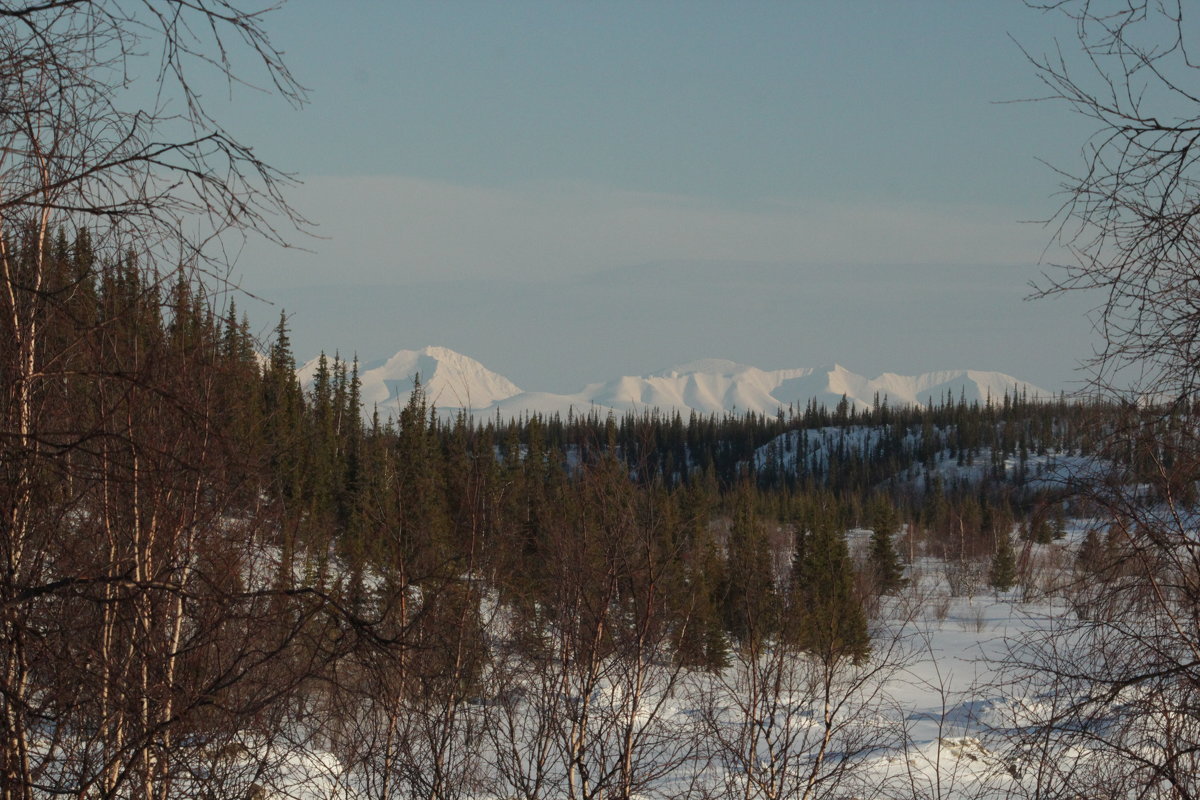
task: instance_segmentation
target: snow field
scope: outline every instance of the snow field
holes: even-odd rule
[[[735,654],[729,667],[718,673],[683,671],[653,653],[635,663],[574,663],[568,659],[538,666],[517,657],[493,661],[488,680],[498,688],[490,695],[464,699],[451,723],[416,699],[396,709],[413,731],[425,731],[392,754],[391,797],[417,797],[424,785],[418,775],[440,757],[453,776],[451,796],[487,800],[520,796],[569,797],[597,791],[608,797],[623,784],[638,798],[922,797],[972,800],[1020,796],[1037,777],[1032,758],[1012,735],[1044,718],[1053,702],[1025,694],[1006,669],[1023,638],[1046,631],[1068,608],[1060,598],[1022,604],[1018,591],[949,597],[939,561],[923,558],[915,573],[916,580],[901,596],[885,599],[874,625],[875,646],[869,662],[828,672],[811,658],[766,647],[754,654]],[[384,785],[383,765],[360,763],[316,746],[319,737],[308,736],[282,760],[283,768],[269,783],[272,795],[329,800],[377,795]],[[1076,750],[1056,757],[1087,761],[1091,754]]]

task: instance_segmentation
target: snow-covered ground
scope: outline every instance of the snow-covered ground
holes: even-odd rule
[[[1111,463],[1097,457],[1048,449],[1042,452],[1028,452],[1025,458],[1006,456],[994,464],[992,448],[982,447],[973,453],[953,454],[946,446],[953,432],[953,427],[939,428],[930,429],[935,450],[929,464],[914,463],[896,475],[898,481],[921,493],[929,489],[928,483],[940,478],[944,486],[978,485],[991,474],[1030,489],[1060,489],[1093,485],[1113,468]],[[888,425],[850,425],[790,430],[755,450],[754,465],[758,471],[773,469],[793,475],[798,471],[819,475],[827,474],[831,461],[850,455],[866,460],[886,446],[894,444],[913,453],[922,445],[922,429],[915,427],[901,431],[898,441],[892,442],[893,432]]]
[[[1064,599],[1017,588],[1002,595],[983,589],[970,596],[950,596],[942,562],[923,558],[912,565],[910,586],[898,597],[884,598],[874,622],[874,650],[868,663],[828,673],[812,659],[765,649],[754,657],[735,654],[729,667],[718,674],[683,672],[659,658],[648,658],[632,672],[629,665],[598,665],[593,672],[571,663],[541,672],[520,665],[508,673],[502,656],[492,664],[492,679],[507,687],[489,696],[471,698],[459,705],[444,754],[448,797],[494,798],[520,796],[560,797],[605,785],[603,796],[618,796],[618,775],[626,769],[632,797],[926,797],[950,800],[1022,796],[1038,775],[1015,736],[1043,714],[1045,702],[1015,678],[1011,665],[1021,657],[1021,642],[1047,631],[1070,610]],[[345,798],[376,795],[389,768],[393,796],[408,797],[428,791],[434,753],[428,748],[439,723],[415,704],[396,707],[399,728],[419,733],[387,768],[319,748],[319,736],[288,752],[268,789],[293,798]],[[1082,532],[1073,529],[1065,542],[1039,546],[1048,555],[1078,540]],[[541,768],[543,784],[534,794],[526,782]]]

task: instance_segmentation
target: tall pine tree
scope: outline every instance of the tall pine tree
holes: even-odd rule
[[[847,660],[859,665],[870,653],[870,640],[865,612],[855,589],[854,575],[845,539],[829,502],[814,508],[807,528],[797,532],[797,550],[793,566],[791,614],[785,628],[786,635],[794,644],[807,651],[832,668]]]

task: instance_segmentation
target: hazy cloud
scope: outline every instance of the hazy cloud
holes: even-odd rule
[[[490,277],[547,279],[648,262],[714,260],[864,264],[893,263],[1029,263],[1037,259],[1048,235],[1042,228],[1017,222],[1017,211],[1000,207],[810,201],[762,201],[737,207],[707,198],[617,190],[593,185],[534,184],[503,188],[460,185],[401,177],[322,177],[309,180],[296,196],[296,205],[321,223],[329,238],[307,243],[313,254],[252,247],[238,265],[250,286],[322,284],[334,280],[362,284],[450,278]]]

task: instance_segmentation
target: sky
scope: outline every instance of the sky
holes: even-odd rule
[[[300,110],[264,95],[238,91],[221,111],[231,131],[301,182],[289,198],[314,224],[313,235],[293,235],[294,250],[249,242],[235,265],[233,278],[262,301],[247,302],[256,329],[266,333],[286,309],[300,361],[322,350],[373,359],[434,343],[454,348],[530,389],[567,392],[621,374],[643,374],[704,357],[726,358],[770,369],[840,363],[861,373],[962,368],[1001,370],[1049,388],[1070,388],[1092,337],[1084,315],[1094,297],[1025,303],[1030,283],[1059,256],[1050,245],[1059,179],[1049,165],[1073,169],[1091,129],[1059,105],[1026,101],[1045,94],[1025,56],[1073,46],[1071,25],[1014,0],[873,2],[466,2],[444,3],[291,0],[265,23],[311,100]]]

